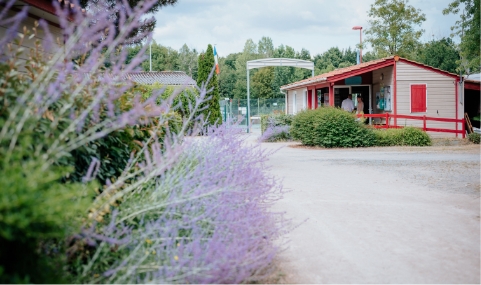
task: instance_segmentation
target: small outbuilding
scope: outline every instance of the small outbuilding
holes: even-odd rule
[[[480,93],[480,87],[479,80],[461,78],[456,74],[445,71],[397,56],[392,56],[340,69],[282,86],[280,90],[285,92],[286,114],[294,114],[304,109],[313,109],[323,106],[332,106],[339,107],[350,93],[357,108],[357,97],[361,97],[364,104],[363,114],[378,114],[369,119],[369,123],[389,127],[417,126],[422,128],[432,135],[439,137],[446,137],[464,135],[464,124],[465,112],[470,116],[475,116],[476,108],[479,115]]]

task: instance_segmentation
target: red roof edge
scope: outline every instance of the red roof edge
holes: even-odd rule
[[[64,5],[68,5],[69,11],[69,15],[67,19],[70,21],[73,21],[73,9],[76,9],[71,6],[75,4],[71,3],[63,3],[62,5],[63,0],[57,1],[59,0],[20,0],[23,2],[31,6],[48,13],[52,15],[57,16],[56,10],[54,5],[51,2],[56,1],[60,2],[61,6]],[[77,8],[80,9],[80,7]]]
[[[371,65],[362,68],[337,75],[334,75],[330,77],[327,77],[327,81],[332,82],[333,82],[344,79],[354,76],[358,75],[378,69],[393,65],[394,65],[394,60],[392,57],[391,59],[387,59],[384,61]]]
[[[22,2],[24,2],[31,6],[39,9],[53,15],[56,15],[56,11],[54,5],[53,7],[52,1],[46,0],[22,0]]]

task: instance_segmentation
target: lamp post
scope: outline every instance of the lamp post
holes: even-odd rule
[[[355,26],[351,29],[355,30],[359,30],[360,32],[360,63],[362,63],[362,27],[360,26]]]

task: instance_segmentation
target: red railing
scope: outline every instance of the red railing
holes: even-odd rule
[[[397,119],[401,119],[422,120],[423,124],[422,131],[441,132],[450,133],[461,134],[464,139],[466,133],[465,126],[465,119],[459,119],[443,118],[422,116],[400,115],[395,115],[387,113],[384,114],[369,114],[357,115],[357,117],[372,118],[378,118],[385,119],[385,124],[379,125],[372,125],[376,128],[383,128],[387,129],[392,128],[403,128],[403,126],[394,125],[390,125],[390,118]],[[454,129],[427,128],[427,121],[435,121],[456,123],[456,128]],[[462,126],[460,131],[457,127],[460,122]]]

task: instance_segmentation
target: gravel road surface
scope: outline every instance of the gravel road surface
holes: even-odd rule
[[[281,282],[290,283],[480,283],[480,148],[476,145],[437,147],[400,147],[353,149],[326,149],[301,147],[296,143],[263,143],[262,148],[280,149],[269,157],[270,172],[283,180],[283,185],[289,192],[276,205],[276,210],[285,211],[295,226],[286,236],[289,241],[287,249],[280,254],[278,262],[284,277]]]

